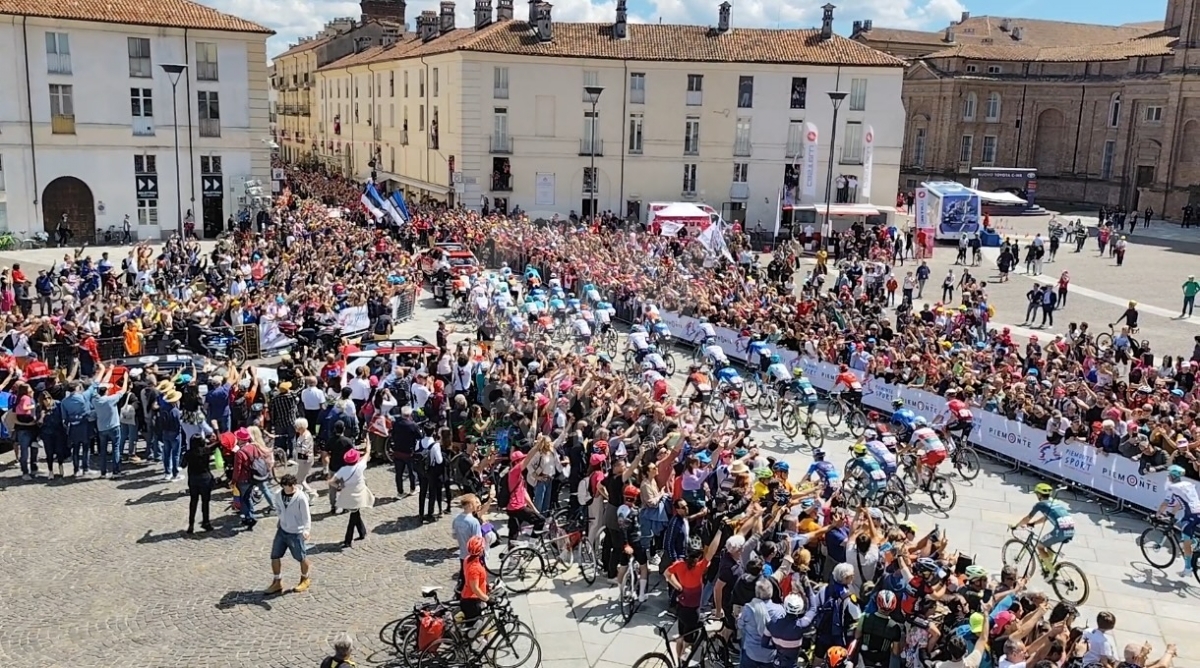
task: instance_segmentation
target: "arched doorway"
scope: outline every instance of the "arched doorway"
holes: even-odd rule
[[[90,188],[80,179],[68,175],[51,181],[45,188],[42,194],[42,203],[44,230],[54,241],[57,228],[65,213],[68,228],[71,234],[70,241],[76,244],[94,240],[96,225],[95,203]]]
[[[1051,108],[1043,111],[1038,115],[1035,137],[1034,156],[1034,166],[1037,170],[1039,175],[1053,176],[1059,174],[1059,162],[1061,154],[1062,139],[1065,131],[1065,124],[1063,115],[1059,110]]]

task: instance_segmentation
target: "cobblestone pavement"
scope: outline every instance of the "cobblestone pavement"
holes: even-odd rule
[[[372,535],[346,552],[336,549],[345,529],[344,516],[329,517],[326,497],[314,502],[313,585],[310,591],[266,598],[260,593],[270,582],[268,556],[275,520],[267,517],[253,533],[243,533],[227,510],[228,494],[218,494],[212,503],[219,531],[192,539],[185,536],[187,504],[183,483],[160,483],[157,470],[140,468],[122,479],[23,483],[12,465],[0,467],[0,573],[0,661],[12,666],[299,667],[317,665],[336,632],[350,631],[360,648],[359,665],[384,665],[389,658],[377,636],[382,626],[409,610],[421,585],[448,585],[454,566],[448,518],[424,527],[415,522],[415,498],[395,500],[391,471],[371,468],[367,479],[381,502],[364,516]],[[1082,612],[1089,621],[1102,608],[1116,613],[1118,643],[1151,641],[1157,654],[1167,642],[1179,643],[1179,668],[1200,668],[1200,638],[1192,634],[1200,607],[1200,585],[1146,565],[1134,541],[1145,525],[1132,516],[1106,516],[1085,500],[1067,499],[1077,514],[1078,534],[1065,553],[1089,575],[1092,593]],[[653,625],[667,622],[658,591],[628,625],[621,625],[614,588],[601,581],[587,588],[573,570],[514,600],[519,614],[533,626],[541,644],[543,668],[613,668],[631,665],[638,656],[661,647]],[[992,569],[1000,566],[999,547],[1008,536],[1005,526],[1028,511],[1034,478],[989,465],[975,482],[957,482],[959,502],[948,514],[917,504],[913,518],[926,531],[936,523],[949,533],[953,545]],[[754,436],[763,447],[803,471],[811,460],[771,426],[757,422]],[[399,326],[398,331],[432,338],[437,311],[420,309],[415,320]],[[831,459],[843,463],[850,441],[842,434],[831,434],[825,443]],[[299,574],[295,562],[284,561],[284,584],[294,585]]]

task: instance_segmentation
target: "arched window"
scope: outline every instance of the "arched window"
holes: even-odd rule
[[[988,97],[986,112],[986,120],[990,122],[998,122],[1000,117],[1001,107],[1001,95],[997,92],[991,92]]]
[[[1108,123],[1108,126],[1114,128],[1119,127],[1121,106],[1121,97],[1120,93],[1114,93],[1110,100]]]
[[[963,120],[971,121],[975,118],[977,103],[977,97],[975,93],[969,92],[964,98],[963,103],[962,116]]]

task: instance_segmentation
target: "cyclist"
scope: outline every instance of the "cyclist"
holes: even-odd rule
[[[637,505],[640,494],[639,488],[633,485],[627,485],[623,491],[624,503],[617,509],[617,523],[620,539],[624,547],[618,570],[617,583],[623,583],[627,568],[634,562],[640,570],[639,590],[636,594],[639,602],[644,602],[646,598],[645,592],[649,576],[649,561],[645,547],[642,542]]]
[[[589,312],[577,312],[572,325],[572,329],[576,342],[585,347],[591,345],[592,332],[586,316]]]
[[[577,298],[576,294],[572,292],[567,294],[566,304],[569,311],[573,313],[579,311],[581,307],[581,300]]]
[[[647,352],[650,345],[648,335],[643,327],[636,324],[632,326],[628,339],[628,349],[635,351],[635,359],[639,364]]]
[[[689,367],[689,373],[685,381],[684,392],[691,388],[695,390],[691,398],[690,403],[695,404],[706,404],[710,400],[712,391],[712,386],[707,374],[703,372],[700,364],[693,363]]]
[[[852,446],[853,458],[848,462],[846,470],[848,478],[859,478],[862,498],[870,499],[883,492],[886,486],[888,476],[881,465],[869,451],[866,444],[860,442]]]
[[[952,434],[956,432],[960,433],[960,442],[965,444],[973,428],[973,415],[965,399],[965,392],[955,389],[949,393],[950,398],[947,404],[948,413],[945,428],[947,434]]]
[[[1115,323],[1123,320],[1130,333],[1137,333],[1138,327],[1139,313],[1137,309],[1138,302],[1129,300],[1127,308],[1117,320],[1117,321],[1108,325],[1111,328],[1115,327]]]
[[[671,337],[671,333],[669,327],[665,321],[659,319],[652,322],[650,331],[653,339],[656,343],[666,343],[670,341]]]
[[[911,434],[915,429],[914,423],[918,416],[915,412],[905,406],[904,399],[897,398],[892,401],[893,411],[890,423],[904,430],[904,435]]]
[[[889,480],[898,471],[898,464],[896,455],[878,433],[869,429],[864,434],[865,448],[870,455],[880,465]],[[890,440],[894,442],[894,437]]]
[[[887,668],[893,656],[898,657],[903,647],[904,625],[891,618],[898,605],[898,600],[894,592],[884,589],[875,594],[875,611],[871,614],[865,614],[859,618],[859,623],[855,631],[856,645],[864,668]]]
[[[716,375],[718,386],[722,391],[739,390],[742,388],[743,382],[736,369],[727,363],[726,365],[717,368]]]
[[[537,323],[541,310],[542,310],[540,302],[535,298],[533,294],[530,294],[525,297],[522,307],[522,311],[526,314],[530,324]]]
[[[594,309],[596,321],[598,326],[597,333],[601,335],[605,334],[612,329],[612,318],[616,312],[612,304],[604,301],[600,301],[595,304]]]
[[[749,362],[755,355],[759,355],[761,368],[765,369],[765,365],[762,364],[763,358],[767,358],[772,354],[766,342],[760,338],[752,338],[749,342],[747,348],[748,355],[747,362]]]
[[[715,338],[709,340],[708,345],[704,347],[703,352],[704,360],[709,363],[712,368],[719,370],[730,366],[730,362],[722,347],[717,342]]]
[[[862,386],[858,376],[851,372],[846,364],[839,365],[839,373],[835,378],[834,386],[830,389],[831,393],[838,391],[838,388],[844,386],[846,389],[842,396],[845,401],[851,406],[857,408],[861,408],[862,390]]]
[[[824,485],[827,494],[831,494],[833,489],[835,488],[840,480],[840,473],[835,465],[825,460],[826,453],[824,449],[818,448],[812,452],[813,461],[803,477],[804,482],[810,481],[815,474]]]
[[[766,381],[774,384],[778,396],[781,400],[786,394],[790,388],[791,382],[791,374],[779,355],[775,353],[769,357],[769,364],[765,371]]]
[[[552,293],[548,304],[549,308],[549,312],[553,315],[555,324],[560,325],[565,324],[567,313],[567,306],[561,289],[557,289]]]
[[[716,341],[717,335],[714,326],[708,321],[707,317],[702,316],[699,320],[699,328],[701,336],[699,341],[699,345],[704,346]]]
[[[664,375],[669,375],[668,367],[657,346],[652,344],[647,347],[646,352],[642,359],[643,364],[652,364],[655,370]]]
[[[1200,523],[1200,496],[1191,482],[1184,480],[1185,471],[1181,466],[1173,465],[1167,468],[1168,481],[1165,498],[1157,510],[1157,515],[1166,517],[1168,509],[1171,514],[1182,513],[1180,521],[1184,564],[1179,576],[1186,577],[1192,573],[1194,558],[1194,546]]]
[[[939,464],[946,459],[947,451],[936,431],[930,428],[924,417],[918,416],[914,421],[915,429],[912,434],[910,444],[914,448],[920,450],[921,456],[918,461],[917,482],[919,487],[927,487],[932,481]],[[926,469],[929,475],[923,480],[922,474]]]
[[[1038,525],[1048,521],[1052,528],[1041,540],[1037,549],[1044,571],[1050,571],[1054,565],[1055,553],[1050,549],[1056,545],[1068,542],[1074,537],[1075,525],[1069,510],[1063,502],[1053,498],[1054,490],[1048,482],[1036,484],[1033,491],[1037,500],[1030,512],[1017,523],[1013,528]],[[1042,517],[1034,519],[1038,514]]]
[[[774,665],[783,668],[797,665],[803,646],[805,637],[809,634],[818,609],[816,594],[812,595],[813,600],[806,601],[804,597],[794,593],[786,596],[783,603],[784,615],[768,622],[763,637],[764,646],[768,641],[775,650],[776,656]]]
[[[663,373],[656,369],[648,359],[642,363],[642,378],[644,382],[651,390],[655,401],[660,401],[667,396],[668,390],[667,382]]]
[[[601,295],[596,287],[591,283],[587,283],[582,288],[582,293],[589,303],[593,304],[597,308],[599,308],[598,304],[602,301]]]
[[[815,389],[809,380],[805,376],[802,368],[796,367],[792,372],[793,377],[790,385],[788,389],[793,394],[803,399],[804,404],[807,409],[807,421],[810,425],[814,420],[814,415],[818,401],[818,396]],[[781,397],[786,397],[786,394],[781,394]]]

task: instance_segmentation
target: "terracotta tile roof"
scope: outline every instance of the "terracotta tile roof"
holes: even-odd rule
[[[294,55],[308,51],[328,42],[333,37],[319,37],[292,46],[285,51],[275,56],[272,60],[276,60],[283,57]]]
[[[953,25],[955,44],[967,44],[984,45],[989,38],[994,46],[1011,44],[1039,47],[1070,46],[1083,46],[1121,42],[1143,36],[1162,29],[1162,22],[1149,22],[1120,25],[1106,25],[1007,17],[977,16]],[[858,33],[864,40],[899,42],[927,45],[945,45],[945,30],[931,32],[885,28],[874,28]],[[1021,40],[1015,40],[1012,36],[1011,27],[1021,27]],[[1001,29],[1008,22],[1008,30]]]
[[[1178,39],[1174,36],[1155,36],[1114,43],[1071,46],[1045,47],[1006,45],[958,45],[929,54],[922,59],[954,57],[980,60],[1019,62],[1079,62],[1116,61],[1134,57],[1170,55]]]
[[[391,47],[374,47],[327,65],[322,70],[336,69],[373,62],[424,56],[456,50],[535,56],[689,62],[729,62],[903,67],[905,61],[836,34],[831,40],[822,41],[818,30],[736,28],[725,34],[716,34],[705,26],[648,24],[628,24],[626,40],[611,38],[611,24],[554,22],[552,42],[540,42],[525,21],[507,21],[492,24],[480,30],[458,29],[424,44],[416,34],[406,36]]]
[[[257,24],[219,11],[199,3],[186,0],[0,0],[0,15],[11,15],[135,25],[269,34],[274,34],[273,30]]]

